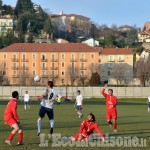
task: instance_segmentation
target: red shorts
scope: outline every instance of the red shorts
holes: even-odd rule
[[[17,124],[17,121],[13,118],[6,119],[4,118],[5,123],[8,124],[11,128],[13,124]]]
[[[83,133],[81,134],[83,138],[88,138],[90,136],[86,133]],[[79,132],[78,134],[77,134],[74,136],[75,140],[78,140],[80,136]]]
[[[107,109],[106,112],[106,120],[109,121],[112,119],[117,119],[117,110],[115,109]]]

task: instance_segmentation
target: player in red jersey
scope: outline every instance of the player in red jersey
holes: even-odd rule
[[[5,124],[8,124],[12,129],[13,127],[13,130],[10,135],[5,142],[9,145],[11,145],[11,142],[16,133],[18,132],[18,141],[17,145],[23,145],[23,132],[22,127],[19,121],[19,118],[17,114],[17,101],[19,98],[19,93],[17,91],[13,91],[15,92],[12,92],[12,98],[7,105],[4,113],[4,118]]]
[[[95,121],[96,121],[95,118],[95,117],[91,112],[88,116],[87,120],[83,120],[80,126],[80,130],[78,134],[73,137],[71,137],[71,141],[74,141],[81,140],[79,141],[83,140],[87,142],[88,140],[88,138],[93,132],[95,130],[99,133],[100,137],[102,137],[103,142],[104,140],[104,136],[102,132]]]
[[[117,129],[117,122],[116,124],[117,116],[117,110],[116,108],[117,104],[117,100],[116,96],[113,95],[113,91],[112,89],[108,89],[108,94],[105,93],[106,88],[107,88],[108,85],[107,82],[102,90],[102,94],[106,99],[106,119],[110,126],[114,125],[113,126],[114,128],[114,132],[117,132],[116,127]]]

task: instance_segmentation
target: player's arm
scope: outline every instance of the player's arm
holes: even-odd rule
[[[17,112],[17,102],[14,102],[12,106],[12,111],[14,119],[19,123],[19,118]]]
[[[95,124],[95,129],[102,139],[104,141],[105,141],[104,136],[102,132],[98,126],[99,125]]]
[[[105,84],[104,88],[103,88],[101,93],[106,99],[107,95],[105,92],[105,91],[107,87],[107,84]]]

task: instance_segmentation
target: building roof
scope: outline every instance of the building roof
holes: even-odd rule
[[[59,43],[61,44],[55,43],[16,43],[14,44],[13,44],[0,50],[0,52],[99,52],[99,49],[94,48],[82,43]]]
[[[133,28],[133,27],[128,25],[124,25],[122,26],[121,26],[117,29],[128,28]]]
[[[69,17],[74,17],[72,16],[76,17],[79,17],[87,19],[91,19],[82,15],[74,14],[49,14],[49,17],[60,17],[64,16]]]
[[[141,35],[149,35],[150,33],[150,31],[148,30],[143,31],[139,32]]]
[[[133,54],[133,48],[103,48],[105,49],[101,48],[98,48],[102,55],[126,55]]]

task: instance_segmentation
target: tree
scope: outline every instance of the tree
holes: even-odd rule
[[[34,41],[32,32],[31,34],[30,32],[27,40],[28,43],[33,43]]]
[[[113,47],[114,46],[114,42],[115,40],[113,35],[112,34],[108,34],[105,38],[104,41],[105,47]]]
[[[79,80],[78,84],[84,86],[85,86],[87,82],[87,78],[88,79],[86,75],[81,75],[79,76]]]
[[[150,77],[150,57],[149,55],[148,59],[145,60],[144,58],[139,60],[136,64],[137,77],[140,79],[142,85],[145,87],[147,82],[149,81]]]
[[[3,5],[3,15],[14,15],[14,12],[11,6],[9,5]]]
[[[52,33],[52,29],[51,20],[49,18],[45,21],[44,26],[44,30],[47,34],[48,36]]]
[[[0,0],[0,9],[2,9],[3,3],[3,2],[4,1]]]
[[[21,14],[26,12],[30,13],[34,13],[34,9],[33,4],[31,1],[32,0],[18,0],[15,8],[15,14],[18,18],[20,14],[21,16]]]
[[[126,37],[127,35],[126,39],[126,43],[127,45],[132,47],[132,46],[138,39],[138,30],[135,28],[130,29],[132,30],[127,31]]]
[[[94,73],[92,73],[89,83],[91,86],[98,85],[100,85],[100,75],[96,72]]]
[[[95,38],[93,39],[98,38],[98,30],[96,25],[95,24],[91,24],[91,29],[90,34],[91,38]]]
[[[117,64],[114,64],[114,66],[112,70],[112,79],[113,77],[116,81],[118,86],[119,83],[121,85],[125,79],[126,77],[126,69],[127,71],[125,64],[121,63]]]
[[[116,31],[118,27],[117,26],[116,24],[112,24],[111,29],[114,29],[112,30]]]

